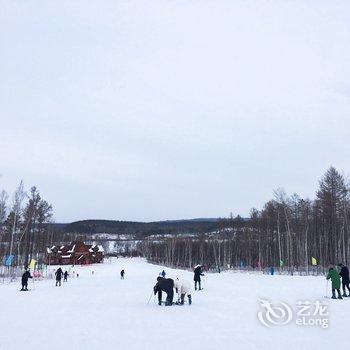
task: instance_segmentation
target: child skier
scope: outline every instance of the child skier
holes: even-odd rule
[[[67,278],[69,274],[68,275],[68,271],[65,271],[64,274],[64,282],[67,282]]]
[[[344,265],[340,263],[340,264],[337,265],[341,268],[339,274],[342,279],[342,283],[343,297],[350,297],[350,286],[349,288],[350,281],[349,272],[348,268]],[[349,293],[347,296],[346,292],[346,287]]]
[[[195,290],[197,290],[197,282],[199,286],[199,290],[201,290],[201,276],[205,276],[204,275],[202,272],[202,267],[201,265],[197,265],[194,269],[194,276],[195,286]]]
[[[121,275],[121,279],[124,279],[125,271],[123,270],[125,269],[121,270],[120,275]]]
[[[160,277],[157,277],[157,282],[155,286],[154,287],[154,294],[155,296],[158,292],[158,304],[161,305],[162,299],[162,291],[164,291],[167,295],[165,305],[167,306],[171,306],[173,302],[174,290],[173,291],[174,285],[174,281],[171,279],[166,279],[162,277],[158,276]]]
[[[185,295],[187,294],[189,304],[190,306],[192,302],[191,295],[191,283],[185,280],[179,280],[179,278],[175,278],[177,279],[174,282],[174,286],[175,290],[178,295],[178,299],[177,304],[183,305],[184,303]]]
[[[26,267],[24,274],[22,276],[22,287],[21,291],[28,291],[28,279],[32,277],[29,270]]]
[[[332,267],[331,267],[327,276],[327,280],[331,279],[332,283],[332,299],[336,299],[335,291],[337,290],[338,295],[338,299],[342,299],[341,293],[340,290],[340,277],[337,271]]]

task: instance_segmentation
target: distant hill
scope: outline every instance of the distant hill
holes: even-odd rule
[[[139,222],[127,221],[105,220],[94,220],[94,219],[78,221],[65,224],[62,223],[54,224],[55,227],[67,233],[87,234],[106,233],[113,234],[136,235],[145,236],[153,234],[166,234],[210,232],[216,230],[221,222],[219,218],[193,218],[195,219],[174,220],[170,220],[154,222]]]

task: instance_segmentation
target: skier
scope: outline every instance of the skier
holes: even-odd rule
[[[201,265],[197,265],[194,269],[194,276],[195,286],[195,290],[197,290],[197,282],[199,286],[199,290],[201,290],[201,276],[205,276],[204,275],[202,272],[202,267]]]
[[[273,275],[274,275],[274,267],[270,267],[270,274]]]
[[[161,273],[161,275],[164,279],[166,274],[165,272],[164,269]]]
[[[192,302],[191,293],[191,283],[185,280],[179,280],[179,278],[175,278],[177,279],[174,282],[174,286],[175,290],[178,295],[178,299],[177,304],[182,305],[184,304],[185,295],[187,294],[189,304],[190,306]]]
[[[56,270],[55,274],[56,278],[56,286],[58,286],[58,283],[60,287],[61,285],[61,281],[63,273],[63,269],[62,271],[61,267],[60,267]]]
[[[154,287],[154,294],[155,296],[158,292],[158,304],[161,305],[162,301],[162,291],[164,291],[167,295],[165,305],[167,306],[171,306],[173,302],[174,290],[173,291],[174,285],[174,281],[171,279],[167,279],[159,276],[158,278],[157,276],[157,282],[155,286]]]
[[[349,271],[347,267],[341,263],[337,265],[341,268],[341,269],[339,273],[342,279],[342,283],[343,297],[350,297],[350,288],[349,286],[350,282]],[[347,296],[346,292],[346,287],[349,293]]]
[[[121,275],[121,279],[124,279],[125,271],[123,270],[125,269],[121,270],[120,275]]]
[[[337,271],[332,267],[331,267],[326,278],[327,278],[327,280],[331,279],[332,283],[332,299],[336,299],[335,291],[337,290],[338,295],[338,299],[342,299],[342,298],[340,290],[340,277]]]
[[[69,274],[68,275],[68,271],[65,271],[64,274],[64,282],[67,282],[67,278]]]
[[[28,279],[32,277],[29,270],[26,267],[24,274],[22,276],[22,287],[21,291],[28,291]]]

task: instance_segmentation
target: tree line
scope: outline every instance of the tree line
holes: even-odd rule
[[[50,225],[52,220],[53,212],[52,206],[45,200],[41,196],[38,190],[35,186],[31,187],[29,191],[25,191],[22,181],[13,194],[11,198],[5,190],[0,191],[0,259],[5,263],[7,258],[12,257],[8,261],[13,266],[28,265],[31,259],[41,259],[46,248],[54,239],[54,232]]]
[[[331,166],[322,177],[314,199],[302,198],[296,194],[289,195],[281,188],[275,190],[273,198],[265,204],[261,210],[252,209],[248,220],[244,220],[238,216],[220,220],[219,228],[215,231],[201,234],[194,238],[188,237],[174,237],[156,242],[146,242],[140,243],[139,248],[143,255],[151,261],[171,266],[190,267],[198,263],[217,269],[240,267],[264,268],[273,266],[290,271],[301,270],[309,272],[309,268],[324,267],[341,262],[348,264],[350,260],[350,241],[349,232],[350,210],[349,184],[341,173]]]

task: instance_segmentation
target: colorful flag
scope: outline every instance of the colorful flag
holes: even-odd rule
[[[30,269],[33,270],[35,269],[36,261],[35,259],[31,259],[29,266]]]
[[[317,264],[318,263],[316,258],[312,257],[311,260],[312,266],[316,266]]]
[[[9,267],[10,265],[11,267],[14,260],[15,256],[16,255],[10,255],[6,258],[5,263],[4,265]]]

